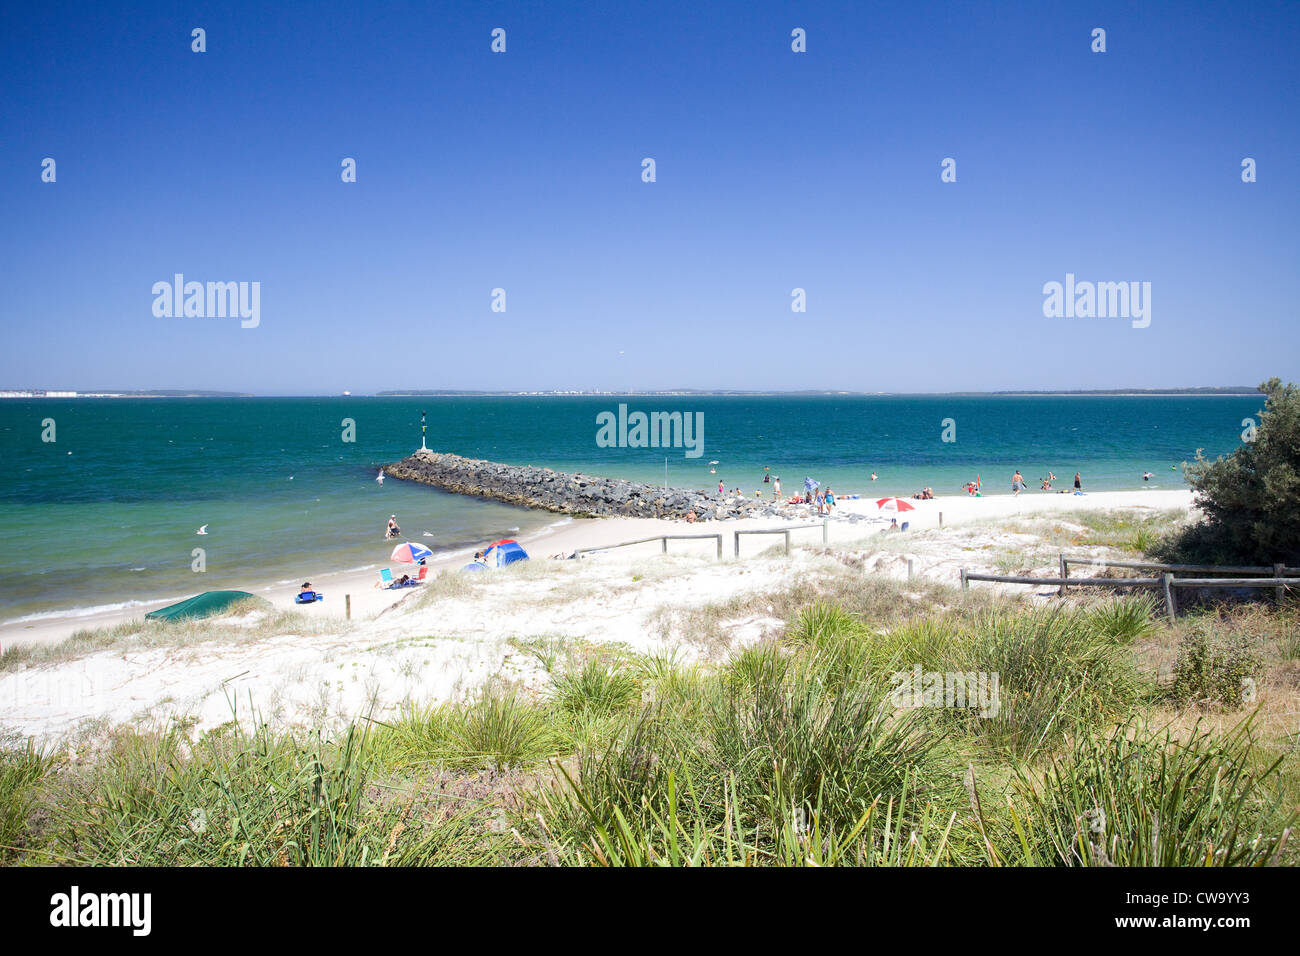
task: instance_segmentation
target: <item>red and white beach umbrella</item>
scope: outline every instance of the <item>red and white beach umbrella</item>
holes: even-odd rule
[[[915,506],[905,500],[895,497],[886,497],[876,501],[878,508],[883,511],[889,511],[902,512],[915,510]]]

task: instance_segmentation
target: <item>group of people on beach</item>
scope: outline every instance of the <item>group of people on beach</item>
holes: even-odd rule
[[[1020,492],[1028,487],[1021,472],[1017,469],[1012,478],[1012,491],[1014,496],[1018,496]],[[1049,471],[1046,477],[1041,478],[1040,490],[1047,491],[1053,491],[1052,483],[1057,479],[1053,472]],[[1076,472],[1073,481],[1073,485],[1075,493],[1082,493],[1081,478],[1081,472]],[[1065,489],[1060,489],[1058,493],[1066,493]]]

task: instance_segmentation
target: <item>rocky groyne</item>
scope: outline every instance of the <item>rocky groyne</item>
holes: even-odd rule
[[[771,501],[670,488],[617,479],[558,472],[548,468],[504,464],[423,450],[384,468],[387,476],[428,484],[450,492],[576,516],[619,516],[682,519],[693,513],[697,520],[704,521],[779,514]]]

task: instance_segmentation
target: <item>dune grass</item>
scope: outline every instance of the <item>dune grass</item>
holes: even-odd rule
[[[545,664],[540,689],[494,680],[459,700],[406,711],[390,721],[361,723],[335,736],[274,731],[250,716],[194,738],[183,726],[160,732],[116,730],[80,756],[40,754],[19,744],[0,749],[0,832],[9,864],[274,865],[1086,865],[1231,866],[1296,862],[1288,837],[1300,798],[1293,724],[1266,713],[1295,697],[1281,679],[1294,660],[1294,608],[1200,612],[1169,627],[1146,597],[1111,598],[1057,609],[920,582],[867,580],[847,570],[773,594],[738,599],[700,613],[702,629],[753,611],[787,623],[726,659],[676,651],[643,654],[555,638],[518,644]],[[1261,701],[1178,701],[1169,693],[1175,679],[1150,659],[1176,660],[1179,646],[1193,633],[1250,638],[1260,660]],[[900,674],[997,674],[999,707],[906,705],[896,695]]]
[[[286,610],[268,610],[261,598],[236,602],[223,613],[206,618],[171,621],[135,619],[107,627],[77,631],[65,640],[51,644],[20,644],[9,646],[0,656],[0,671],[31,665],[52,664],[80,658],[95,652],[184,647],[217,641],[227,644],[245,644],[280,636],[307,633],[314,635],[345,633],[351,626],[350,622],[335,618],[314,618],[306,621],[300,614]]]

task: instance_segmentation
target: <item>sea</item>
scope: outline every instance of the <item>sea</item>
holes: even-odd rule
[[[375,481],[379,468],[421,447],[514,464],[528,464],[686,488],[770,493],[765,474],[793,493],[810,478],[840,494],[908,495],[928,486],[938,495],[957,493],[978,475],[986,493],[1009,492],[1012,473],[1022,471],[1033,493],[1050,470],[1063,485],[1081,472],[1084,491],[1185,487],[1181,466],[1200,451],[1213,458],[1240,445],[1248,418],[1257,420],[1263,396],[547,396],[530,397],[128,398],[0,399],[0,626],[97,613],[229,586],[256,589],[384,566],[393,545],[382,536],[388,516],[396,513],[405,538],[441,553],[471,551],[498,538],[524,536],[567,521],[560,516],[452,494],[394,479]],[[618,414],[620,403],[633,412],[680,412],[703,424],[703,442],[696,448],[639,448],[597,439],[600,413]],[[197,584],[195,549],[202,549],[202,584]]]

